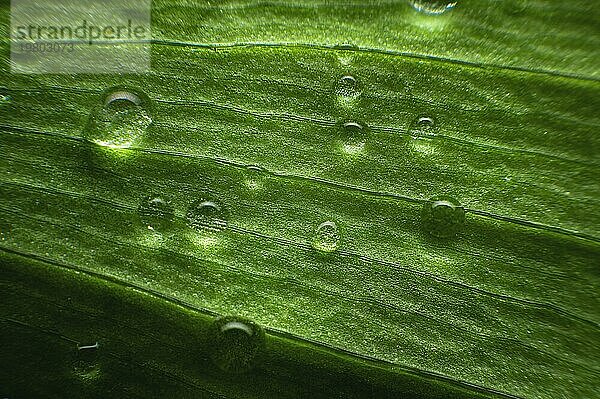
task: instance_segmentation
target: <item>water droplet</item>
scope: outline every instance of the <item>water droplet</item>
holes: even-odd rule
[[[253,165],[246,168],[246,178],[244,182],[247,188],[252,191],[257,191],[261,189],[263,185],[262,181],[264,177],[265,172],[262,168]]]
[[[356,153],[361,151],[364,149],[366,138],[366,132],[362,125],[358,123],[354,122],[347,122],[342,125],[342,132],[341,132],[344,151],[351,153]]]
[[[265,345],[265,337],[263,329],[258,325],[252,321],[241,317],[233,316],[226,316],[215,319],[211,327],[210,331],[212,342],[211,357],[213,361],[221,370],[232,373],[241,373],[249,371],[254,367],[259,356]]]
[[[201,231],[205,230],[214,231],[220,231],[226,228],[227,222],[225,212],[220,205],[215,202],[208,200],[202,199],[193,203],[188,210],[186,217],[189,225],[195,229]]]
[[[336,90],[337,94],[344,99],[349,100],[353,99],[359,96],[361,92],[360,91],[359,85],[356,79],[353,76],[347,75],[341,78],[338,82]]]
[[[82,345],[77,347],[78,352],[77,357],[73,364],[73,374],[84,383],[90,383],[98,380],[101,375],[101,369],[98,360],[98,351],[99,345],[97,341],[95,344],[87,345]]]
[[[360,48],[356,45],[349,43],[342,43],[334,46],[334,49],[340,50],[355,51],[359,49]]]
[[[132,91],[122,90],[113,90],[106,95],[103,100],[102,106],[93,111],[89,121],[86,134],[87,138],[99,145],[112,148],[127,148],[139,143],[139,142],[152,122],[152,118],[149,114],[147,104],[148,101]]]
[[[435,122],[433,118],[428,116],[419,116],[414,122],[411,128],[410,133],[414,136],[419,136],[426,135],[430,136],[435,135],[436,126]]]
[[[6,104],[10,103],[11,99],[12,99],[10,95],[4,94],[0,94],[0,104]]]
[[[430,199],[424,206],[422,210],[422,218],[425,230],[435,237],[443,238],[447,238],[455,235],[463,224],[465,217],[465,211],[461,204],[456,200],[447,196],[439,196]]]
[[[143,198],[139,205],[138,210],[141,222],[151,230],[163,230],[168,228],[171,224],[174,217],[174,210],[170,202],[159,196],[153,196],[155,195]]]
[[[456,0],[453,1],[449,0],[409,0],[412,6],[418,11],[428,14],[435,14],[433,15],[441,14],[451,9],[456,6],[457,2]]]
[[[313,241],[312,243],[314,248],[320,251],[327,252],[332,252],[336,250],[338,246],[340,237],[339,236],[337,225],[331,221],[325,221],[318,226],[315,231]]]

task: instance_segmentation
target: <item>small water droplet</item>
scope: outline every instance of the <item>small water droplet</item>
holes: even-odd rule
[[[259,356],[265,345],[265,337],[263,329],[251,320],[245,318],[234,316],[226,316],[215,319],[211,326],[210,332],[212,343],[211,357],[214,363],[222,370],[231,373],[241,373],[249,371],[254,367]]]
[[[0,94],[0,104],[6,104],[10,103],[11,99],[12,99],[10,95],[4,94]]]
[[[435,14],[433,15],[441,14],[455,7],[458,1],[444,0],[409,0],[412,6],[418,11],[428,14]]]
[[[358,123],[354,122],[347,122],[342,125],[342,139],[344,151],[351,153],[356,153],[361,151],[364,149],[366,138],[366,132],[362,125]]]
[[[337,226],[334,222],[330,221],[325,221],[318,226],[315,231],[312,243],[313,247],[318,250],[324,252],[332,252],[336,250],[339,244],[339,239],[340,239]]]
[[[465,219],[465,211],[461,204],[456,200],[447,196],[439,196],[430,199],[424,206],[422,210],[422,219],[425,230],[435,237],[443,238],[447,238],[455,235],[463,224]]]
[[[358,97],[361,93],[357,80],[353,76],[348,75],[341,77],[338,82],[336,90],[337,94],[344,99],[349,100]]]
[[[342,43],[334,46],[334,48],[338,50],[342,50],[355,51],[359,49],[360,48],[356,45],[349,43]]]
[[[435,135],[436,127],[435,121],[432,117],[428,116],[420,116],[413,123],[410,131],[411,135],[416,136],[428,135],[429,136]]]
[[[227,220],[224,209],[215,202],[208,200],[202,199],[193,203],[188,210],[186,217],[189,225],[195,229],[201,231],[207,230],[212,231],[220,231],[226,228],[227,224]]]
[[[122,90],[112,90],[104,98],[101,106],[93,110],[87,128],[86,137],[97,144],[107,147],[114,148],[128,148],[138,143],[152,122],[152,118],[149,114],[147,107],[147,101],[137,94],[132,91]]]
[[[174,217],[174,210],[170,202],[159,196],[154,195],[143,198],[139,205],[138,210],[141,222],[151,230],[163,230],[168,228],[171,224]]]
[[[247,188],[252,191],[257,191],[261,189],[263,185],[262,181],[264,177],[265,171],[261,168],[257,166],[251,165],[246,168],[246,178],[244,182]]]

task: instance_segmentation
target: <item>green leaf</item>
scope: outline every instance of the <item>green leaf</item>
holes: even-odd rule
[[[585,1],[463,0],[439,15],[417,11],[408,1],[193,2],[156,0],[152,7],[152,68],[148,74],[94,75],[30,75],[10,73],[9,41],[3,33],[0,92],[0,283],[4,293],[0,308],[0,396],[45,397],[394,398],[481,397],[596,398],[600,353],[600,193],[599,10]],[[9,5],[0,8],[3,26],[9,26]]]

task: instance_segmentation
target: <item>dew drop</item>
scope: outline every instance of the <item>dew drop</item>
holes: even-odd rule
[[[246,372],[250,370],[254,367],[259,356],[265,345],[265,337],[263,329],[258,325],[252,321],[241,317],[233,316],[226,316],[215,319],[210,328],[210,333],[212,342],[210,356],[217,367],[226,372],[238,374]]]
[[[138,211],[141,222],[150,230],[166,230],[171,224],[174,217],[174,210],[171,204],[162,197],[153,195],[143,198],[138,207]]]
[[[141,139],[152,122],[152,119],[147,108],[147,101],[137,94],[131,91],[121,90],[113,90],[106,95],[103,100],[102,106],[93,111],[88,124],[87,131],[87,138],[99,145],[112,148],[127,148],[132,146],[138,144]]]
[[[208,200],[201,199],[193,203],[188,210],[186,217],[189,225],[193,228],[199,231],[220,231],[226,228],[227,222],[225,213],[221,206],[215,202]]]
[[[85,383],[90,383],[99,379],[101,375],[101,369],[98,360],[98,353],[99,345],[97,341],[95,344],[87,345],[81,345],[77,347],[78,352],[77,357],[73,364],[73,374],[80,380]]]
[[[332,252],[336,250],[338,246],[340,237],[339,236],[337,225],[331,221],[325,221],[318,226],[315,231],[312,243],[313,247],[318,250],[324,252]]]
[[[262,182],[264,177],[265,171],[261,168],[257,166],[251,165],[246,168],[246,178],[244,182],[247,189],[251,191],[258,191],[262,188],[263,184]]]
[[[360,152],[364,149],[366,137],[366,133],[365,130],[361,124],[354,122],[347,122],[342,125],[342,139],[344,151],[348,153],[356,153]]]
[[[419,116],[414,122],[411,129],[411,134],[414,136],[431,135],[435,135],[435,130],[436,126],[435,122],[433,118],[428,116]]]
[[[356,45],[349,43],[342,43],[334,46],[334,49],[338,50],[355,51],[359,49],[360,48]]]
[[[428,14],[432,14],[434,15],[441,14],[455,7],[458,1],[444,0],[409,0],[412,6],[418,11]]]
[[[6,94],[0,94],[0,105],[7,104],[12,100],[11,96]]]
[[[439,196],[430,199],[424,206],[422,210],[422,219],[425,230],[435,237],[446,238],[454,236],[463,224],[465,219],[465,211],[461,204],[456,200],[447,196]]]
[[[361,94],[358,82],[353,76],[348,75],[341,77],[338,82],[336,90],[337,94],[344,99],[349,100],[354,99]]]

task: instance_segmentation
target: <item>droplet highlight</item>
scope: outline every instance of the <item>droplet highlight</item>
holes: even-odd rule
[[[113,90],[107,94],[104,98],[101,106],[93,111],[88,124],[87,131],[87,138],[100,146],[112,148],[127,148],[139,144],[146,131],[152,122],[152,119],[147,108],[147,101],[133,91],[121,90]]]
[[[210,356],[215,365],[225,372],[237,374],[246,372],[254,368],[260,355],[264,348],[265,342],[265,335],[263,330],[259,325],[248,319],[236,316],[226,316],[215,319],[210,328],[211,344],[211,351]]]
[[[214,201],[202,199],[193,203],[188,210],[186,217],[189,225],[193,228],[199,231],[214,231],[216,232],[221,231],[226,228],[227,224],[226,214],[221,205]]]
[[[431,199],[423,206],[422,213],[423,226],[428,233],[435,237],[442,238],[448,238],[456,235],[464,223],[465,217],[465,212],[463,207],[456,199],[446,196],[439,196]]]
[[[340,238],[337,225],[331,221],[325,221],[318,226],[315,231],[312,243],[313,247],[317,250],[323,252],[327,252],[327,253],[335,251],[338,247]]]
[[[153,195],[143,198],[141,201],[138,208],[138,212],[141,222],[150,230],[157,230],[159,231],[168,229],[171,225],[174,218],[174,210],[170,202],[161,196]]]
[[[416,10],[427,14],[438,15],[450,10],[456,6],[457,1],[441,0],[409,0],[411,4]]]

